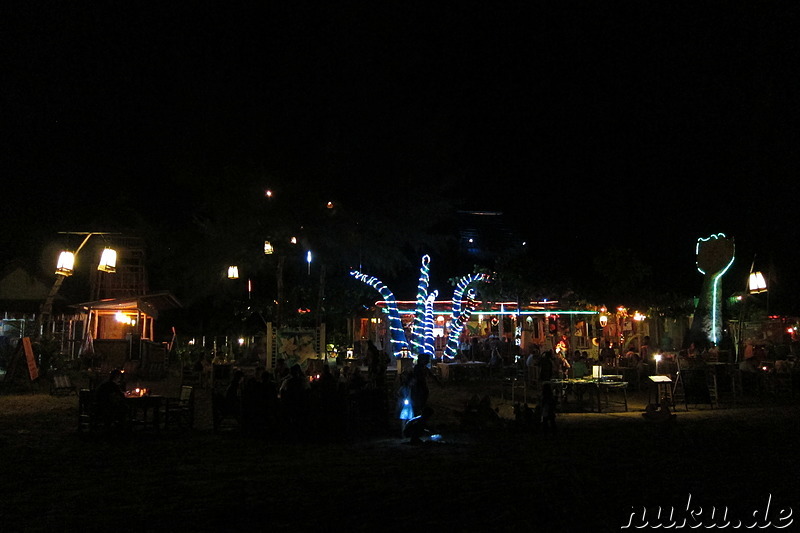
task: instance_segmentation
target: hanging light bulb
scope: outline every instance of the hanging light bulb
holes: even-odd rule
[[[74,253],[66,250],[61,252],[58,259],[57,266],[55,273],[56,274],[64,276],[72,276],[74,269]]]
[[[108,273],[115,273],[116,269],[115,264],[116,264],[117,254],[115,250],[110,248],[105,248],[102,253],[100,261],[97,268],[100,271]]]

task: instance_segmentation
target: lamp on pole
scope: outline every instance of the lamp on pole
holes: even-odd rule
[[[755,255],[752,263],[747,280],[747,284],[746,289],[743,294],[739,320],[739,337],[738,350],[736,356],[736,361],[739,362],[739,354],[743,352],[745,343],[744,334],[744,324],[746,304],[750,295],[768,292],[768,285],[762,271],[754,271],[755,265]]]
[[[54,300],[60,289],[65,279],[73,274],[75,265],[75,261],[79,253],[93,235],[112,235],[116,233],[102,232],[59,232],[59,234],[68,235],[83,235],[84,239],[75,251],[63,250],[59,256],[55,273],[57,275],[52,287],[46,298],[42,304],[38,317],[35,331],[38,336],[42,336],[44,331],[42,328],[48,322],[52,312],[52,308]],[[116,251],[110,247],[106,247],[103,252],[99,263],[97,269],[107,273],[114,273],[116,270]]]

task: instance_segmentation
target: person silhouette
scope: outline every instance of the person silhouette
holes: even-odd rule
[[[408,444],[417,445],[422,443],[422,437],[428,430],[428,423],[434,412],[433,408],[429,406],[425,406],[421,414],[407,421],[404,428],[403,433],[404,436],[410,439]]]

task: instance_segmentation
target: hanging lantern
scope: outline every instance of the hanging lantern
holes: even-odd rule
[[[115,273],[116,271],[115,265],[116,265],[117,254],[116,251],[110,248],[105,248],[102,253],[101,257],[100,262],[97,268],[100,271],[108,273]]]
[[[606,327],[608,323],[608,314],[606,313],[601,313],[599,316],[599,322],[601,326],[602,327]]]
[[[767,285],[763,274],[759,271],[749,273],[748,288],[748,293],[753,294],[762,293],[767,291]]]
[[[270,242],[271,241],[266,240],[265,242],[264,240],[264,253],[265,255],[269,255],[274,253],[274,249]]]
[[[239,275],[238,266],[233,265],[228,267],[228,278],[231,279],[238,279]]]
[[[67,251],[62,251],[59,256],[55,273],[56,274],[64,276],[72,276],[74,269],[74,256],[73,252]]]

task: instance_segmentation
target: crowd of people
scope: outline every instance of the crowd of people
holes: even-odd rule
[[[392,398],[406,397],[412,405],[409,418],[420,415],[427,399],[423,384],[424,377],[402,375],[397,385],[386,378],[389,359],[383,352],[370,347],[366,371],[357,365],[333,366],[324,363],[319,369],[305,370],[298,364],[287,365],[285,360],[279,358],[273,371],[258,367],[254,376],[246,377],[242,371],[235,371],[226,389],[213,391],[217,398],[214,402],[214,418],[235,417],[245,433],[270,437],[323,438],[341,436],[351,430],[387,429],[392,417]],[[411,385],[411,392],[404,394],[405,387]],[[396,408],[395,419],[400,417],[400,408]]]

